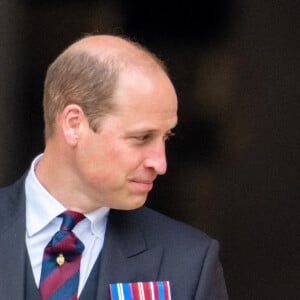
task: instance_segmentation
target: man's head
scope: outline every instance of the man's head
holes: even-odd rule
[[[166,172],[165,142],[177,122],[177,100],[176,93],[161,61],[151,53],[137,44],[123,38],[112,36],[100,35],[83,38],[65,50],[49,68],[46,79],[44,100],[46,143],[45,154],[37,171],[41,181],[52,194],[67,207],[86,212],[104,206],[120,209],[131,209],[143,205],[156,177]],[[72,202],[69,196],[71,192]]]
[[[93,130],[97,131],[101,118],[114,109],[113,94],[117,84],[120,73],[128,67],[139,66],[150,64],[157,65],[165,70],[163,62],[150,52],[139,44],[124,38],[113,36],[101,35],[103,36],[89,36],[80,40],[65,50],[48,68],[44,86],[44,97],[43,101],[45,128],[45,138],[51,137],[54,133],[55,129],[56,116],[69,104],[78,104],[83,110],[89,121],[90,125]]]

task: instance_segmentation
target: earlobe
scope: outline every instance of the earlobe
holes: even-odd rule
[[[66,106],[63,111],[61,115],[62,121],[62,127],[63,133],[65,140],[69,145],[73,147],[77,145],[81,130],[84,117],[84,114],[80,106],[75,104],[71,104],[67,106]]]

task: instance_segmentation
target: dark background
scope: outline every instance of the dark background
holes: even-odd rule
[[[0,0],[0,179],[0,186],[7,185],[19,177],[28,167],[35,155],[43,151],[42,88],[47,66],[65,47],[86,33],[113,33],[127,35],[139,41],[160,56],[167,64],[178,93],[179,101],[179,124],[176,130],[176,138],[168,144],[169,169],[167,175],[158,179],[155,190],[149,195],[148,205],[164,213],[201,229],[220,241],[222,263],[231,300],[246,299],[300,299],[299,178],[299,41],[299,0],[290,0],[158,1],[113,1]]]

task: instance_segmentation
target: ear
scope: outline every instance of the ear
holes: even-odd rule
[[[80,133],[82,132],[85,122],[87,121],[84,113],[82,109],[79,105],[75,104],[70,104],[65,107],[61,114],[60,119],[61,117],[62,132],[66,142],[71,146],[76,146],[78,142],[78,138],[80,137]]]

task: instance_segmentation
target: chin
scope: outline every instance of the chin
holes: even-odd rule
[[[126,207],[122,208],[125,210],[131,210],[136,209],[141,207],[145,204],[147,197],[137,197],[133,199],[132,198],[127,200],[129,200],[126,206]]]

